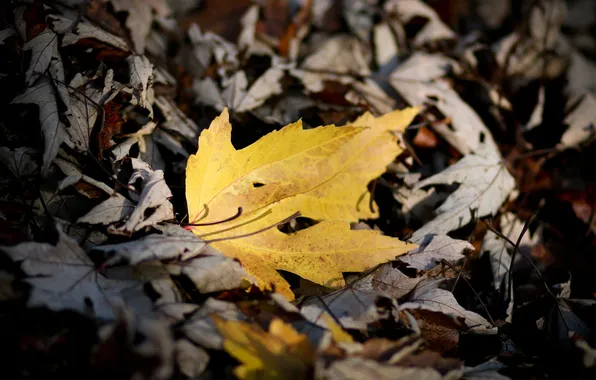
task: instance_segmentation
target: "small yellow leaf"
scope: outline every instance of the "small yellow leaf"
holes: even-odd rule
[[[325,323],[332,335],[333,340],[337,343],[353,343],[354,341],[351,335],[346,332],[328,313],[324,312],[322,316]]]
[[[227,256],[238,258],[249,273],[255,277],[261,287],[272,285],[289,299],[294,297],[287,282],[277,273],[277,269],[289,271],[316,283],[332,287],[345,285],[341,272],[358,272],[390,260],[416,247],[390,237],[383,236],[375,231],[351,231],[348,222],[377,216],[370,211],[367,184],[384,172],[385,168],[401,151],[394,132],[403,130],[415,116],[419,109],[409,108],[376,118],[369,114],[364,115],[351,124],[343,127],[325,126],[303,131],[301,122],[294,123],[263,137],[253,144],[237,151],[231,143],[231,127],[226,110],[212,122],[210,128],[201,133],[198,152],[188,159],[186,186],[189,220],[193,223],[210,224],[193,228],[193,232],[207,240],[213,241],[212,245]],[[285,234],[274,228],[260,231],[274,225],[297,212],[321,223],[294,234]],[[243,213],[238,217],[227,220],[241,208]]]
[[[269,327],[269,332],[265,332],[257,325],[241,321],[229,321],[216,316],[212,316],[216,327],[224,339],[224,350],[243,364],[234,369],[234,373],[238,378],[246,380],[251,379],[301,379],[305,378],[313,361],[314,353],[311,343],[305,335],[299,333],[290,325],[277,318],[273,319]]]

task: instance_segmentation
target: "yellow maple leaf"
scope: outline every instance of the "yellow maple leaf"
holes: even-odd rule
[[[205,239],[213,241],[213,246],[226,255],[240,259],[247,271],[256,278],[262,287],[273,283],[278,291],[293,300],[293,295],[287,283],[275,270],[280,269],[295,273],[308,280],[327,286],[344,286],[342,272],[361,271],[390,260],[414,247],[396,239],[384,236],[375,231],[351,231],[348,222],[376,216],[368,208],[367,183],[384,172],[386,166],[401,152],[394,131],[404,130],[419,110],[411,108],[403,111],[396,111],[377,118],[367,113],[350,125],[342,127],[326,126],[303,131],[301,122],[291,124],[278,131],[269,134],[244,149],[236,150],[231,143],[231,127],[226,110],[212,122],[210,128],[201,133],[198,152],[188,159],[186,186],[189,219],[192,223],[213,224],[193,228],[193,232]],[[290,236],[272,228],[255,234],[251,233],[275,224],[296,212],[322,222]],[[240,216],[224,223],[217,223],[234,215],[240,207],[243,211]],[[231,238],[248,235],[239,239]]]
[[[216,327],[224,339],[224,349],[232,356],[242,363],[234,369],[234,374],[239,378],[244,380],[261,379],[301,379],[305,378],[312,364],[314,356],[314,351],[310,342],[306,336],[297,332],[291,325],[285,323],[279,318],[273,319],[269,327],[269,331],[265,332],[257,325],[242,321],[229,321],[213,315],[213,319]]]

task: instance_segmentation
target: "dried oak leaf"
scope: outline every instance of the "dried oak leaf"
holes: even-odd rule
[[[367,184],[385,171],[385,167],[401,152],[394,131],[403,130],[418,112],[414,107],[401,111],[396,111],[378,118],[366,113],[350,125],[342,127],[326,126],[303,131],[300,121],[269,134],[244,149],[236,150],[231,143],[231,127],[226,109],[200,136],[198,153],[188,159],[186,190],[189,218],[192,223],[221,223],[193,228],[193,232],[209,241],[214,241],[213,246],[226,255],[240,259],[247,272],[255,277],[261,286],[273,284],[279,292],[293,299],[288,283],[277,273],[276,269],[289,271],[316,283],[331,286],[344,286],[342,272],[361,271],[409,251],[413,246],[370,230],[352,231],[348,223],[363,218],[373,218],[378,215],[370,210]],[[260,231],[287,218],[297,212],[320,223],[293,234],[286,234],[274,228]],[[241,207],[242,213],[239,217],[229,220]],[[250,235],[240,238],[230,239],[241,235]]]

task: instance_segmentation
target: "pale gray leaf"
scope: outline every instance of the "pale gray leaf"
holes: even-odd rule
[[[49,17],[54,20],[53,22],[53,29],[57,32],[62,34],[68,31],[62,38],[61,46],[67,46],[75,44],[82,39],[94,39],[125,51],[129,50],[128,46],[125,40],[91,24],[81,21],[77,22],[66,17],[54,14]],[[74,30],[70,30],[75,22],[76,22],[76,27]]]
[[[464,318],[467,326],[473,328],[489,329],[493,327],[485,318],[474,312],[464,309],[457,301],[452,293],[444,289],[436,288],[419,287],[412,292],[408,298],[408,302],[400,304],[400,310],[407,309],[416,309],[420,308],[426,310],[440,312],[447,315]]]
[[[208,366],[210,358],[209,354],[202,348],[197,346],[185,339],[180,339],[175,342],[175,352],[177,364],[179,369],[182,374],[190,378],[195,378],[202,374]]]
[[[420,276],[412,278],[406,275],[397,268],[393,268],[391,264],[386,264],[374,272],[364,277],[353,284],[353,288],[365,292],[384,294],[390,295],[398,300],[409,293],[418,286],[419,283],[429,280],[424,276]]]
[[[133,185],[137,178],[142,178],[143,184],[143,188],[136,207],[129,217],[125,224],[116,231],[127,233],[137,231],[147,226],[156,224],[161,221],[174,218],[173,210],[173,206],[168,200],[172,194],[164,179],[164,173],[160,170],[155,171],[137,170],[129,180],[129,184]],[[146,215],[149,210],[154,212],[147,217]]]
[[[45,77],[40,77],[33,86],[28,87],[26,91],[13,99],[12,103],[36,104],[39,108],[39,118],[44,139],[44,149],[42,169],[42,175],[46,175],[51,164],[56,156],[61,143],[65,141],[67,136],[65,125],[60,121],[56,96],[53,85],[49,78]]]
[[[474,367],[464,367],[463,375],[462,379],[467,380],[506,380],[510,379],[510,378],[499,373],[498,371],[507,367],[503,364],[495,360],[491,360],[480,364]]]
[[[254,283],[254,279],[250,277],[239,262],[231,258],[225,256],[212,247],[208,246],[201,254],[181,264],[172,263],[168,266],[175,272],[172,274],[183,274],[191,280],[199,291],[203,294],[239,288],[244,281],[250,281]],[[189,257],[192,255],[185,255]]]
[[[284,74],[284,70],[277,67],[271,67],[257,79],[249,89],[235,111],[242,112],[251,110],[260,106],[269,98],[274,95],[282,93],[282,89],[280,81]]]
[[[210,298],[202,304],[200,308],[193,312],[191,316],[185,321],[180,330],[189,340],[207,349],[223,350],[223,338],[219,333],[216,328],[211,315],[215,314],[224,319],[234,321],[245,321],[248,319],[238,308],[234,303],[218,300]]]
[[[6,28],[2,30],[0,30],[0,45],[4,45],[4,41],[8,38],[16,35],[16,33],[14,29],[10,28]]]
[[[34,174],[38,169],[38,165],[36,159],[39,153],[36,149],[27,147],[20,147],[13,150],[6,147],[0,147],[0,162],[6,166],[17,178],[20,178]]]
[[[130,83],[134,90],[134,95],[133,99],[135,104],[147,109],[152,113],[153,93],[151,80],[153,76],[153,65],[146,56],[132,55],[126,59],[129,67]]]
[[[135,205],[129,200],[120,194],[116,192],[114,195],[93,208],[86,214],[78,219],[76,223],[101,224],[106,225],[123,220],[133,212]]]
[[[302,315],[309,321],[322,327],[326,327],[325,321],[322,317],[322,313],[331,313],[345,329],[355,329],[364,331],[368,328],[368,324],[376,322],[383,318],[379,313],[376,302],[380,298],[387,298],[376,292],[365,291],[357,289],[342,289],[321,297],[314,297],[306,300],[301,308]]]
[[[328,39],[312,54],[306,58],[301,67],[306,70],[315,71],[331,72],[335,74],[342,74],[362,76],[369,76],[371,73],[368,62],[370,62],[370,52],[364,44],[355,37],[344,35],[340,35]]]
[[[190,143],[196,146],[199,129],[198,125],[181,111],[173,100],[162,96],[157,96],[155,99],[155,103],[160,109],[165,120],[159,127],[170,131],[174,131],[185,138]]]
[[[417,32],[413,39],[414,46],[418,47],[441,40],[455,39],[458,36],[443,22],[439,16],[431,6],[422,1],[416,0],[392,0],[385,3],[385,13],[398,15],[399,20],[404,24],[406,24],[415,18],[422,18],[427,20],[423,27]]]
[[[474,249],[473,245],[467,241],[463,240],[453,239],[446,235],[439,235],[429,234],[423,237],[419,247],[399,257],[399,260],[406,263],[411,267],[421,270],[428,270],[436,266],[436,262],[442,260],[451,261],[455,261],[464,257],[463,252]]]
[[[371,31],[373,27],[374,18],[376,14],[375,6],[376,7],[379,0],[344,0],[342,8],[343,15],[351,31],[362,41],[369,42]]]
[[[128,13],[125,24],[130,32],[134,47],[137,53],[142,54],[145,49],[146,39],[150,32],[154,17],[154,12],[159,16],[167,16],[171,13],[167,2],[163,0],[154,0],[150,1],[142,0],[110,0],[116,12],[125,11]]]
[[[500,207],[508,198],[515,187],[515,180],[501,161],[500,157],[487,157],[472,154],[464,156],[460,161],[437,174],[418,183],[416,189],[432,184],[447,184],[460,183],[459,187],[454,191],[436,211],[438,216],[416,231],[412,238],[412,242],[420,242],[428,233],[443,234],[464,226],[472,220],[471,210],[476,210],[476,217],[482,217],[496,213]]]
[[[192,233],[179,226],[169,225],[155,227],[162,233],[150,234],[139,239],[122,243],[99,246],[95,247],[95,251],[100,251],[106,254],[113,255],[108,262],[110,264],[119,262],[123,260],[130,265],[135,265],[146,261],[176,259],[184,260],[187,258],[195,256],[202,252],[206,246],[205,242]]]
[[[28,303],[31,307],[44,306],[54,310],[61,310],[68,309],[87,314],[95,314],[98,318],[113,319],[112,305],[116,302],[124,303],[128,300],[143,298],[149,299],[143,294],[143,284],[135,280],[117,280],[108,278],[96,271],[92,262],[78,244],[71,238],[63,232],[60,226],[56,225],[59,238],[56,246],[47,243],[27,242],[13,246],[0,248],[13,260],[20,262],[22,270],[30,277],[26,280],[33,286],[31,292]]]
[[[574,108],[570,111],[565,119],[565,123],[568,124],[568,128],[561,138],[558,148],[562,149],[578,147],[582,144],[596,137],[596,99],[592,93],[586,93],[581,96],[571,97],[567,105],[574,104]]]
[[[44,74],[49,67],[52,60],[61,60],[60,56],[58,52],[58,37],[55,32],[48,28],[23,45],[23,50],[31,50],[31,60],[25,75],[27,83],[31,86],[40,75]]]

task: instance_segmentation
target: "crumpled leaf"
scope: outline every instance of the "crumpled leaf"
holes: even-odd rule
[[[212,317],[219,332],[224,338],[224,349],[242,364],[234,369],[234,374],[240,379],[246,380],[263,378],[268,379],[303,379],[311,366],[314,358],[314,351],[307,337],[295,331],[291,325],[284,323],[280,318],[274,318],[269,325],[269,331],[265,332],[257,325],[241,321],[228,321],[217,316]]]
[[[460,161],[437,174],[418,183],[415,188],[420,188],[432,184],[446,184],[459,183],[460,185],[453,193],[449,195],[443,204],[436,209],[437,216],[414,233],[411,240],[419,243],[428,233],[443,234],[456,229],[462,227],[472,220],[471,210],[476,210],[476,217],[482,217],[496,213],[499,208],[507,199],[515,187],[515,180],[501,161],[500,157],[491,156],[485,157],[474,154],[470,154],[463,157]]]
[[[273,66],[260,76],[244,95],[238,105],[236,111],[243,112],[254,109],[260,106],[270,97],[274,95],[282,93],[282,88],[280,82],[285,72],[281,68]]]
[[[585,94],[571,98],[569,103],[574,104],[574,106],[565,119],[565,123],[569,126],[561,138],[561,142],[556,146],[561,149],[578,147],[579,145],[596,137],[596,97],[587,91]]]
[[[146,56],[132,55],[126,59],[129,67],[130,83],[134,90],[133,104],[137,104],[142,107],[148,109],[152,115],[153,93],[151,80],[153,76],[153,65]]]
[[[406,24],[415,18],[423,18],[428,20],[423,27],[417,32],[413,39],[414,46],[418,47],[441,40],[453,39],[457,36],[441,19],[431,6],[419,0],[390,0],[385,5],[385,12],[391,14],[396,14],[399,20]]]
[[[376,118],[369,114],[364,115],[348,126],[340,128],[332,126],[302,130],[300,121],[268,135],[248,147],[237,151],[230,143],[231,126],[227,120],[227,111],[213,121],[211,127],[200,135],[198,154],[189,158],[187,170],[187,198],[190,221],[204,223],[225,221],[242,209],[242,215],[236,219],[213,226],[194,227],[193,231],[208,240],[219,239],[212,245],[226,255],[239,258],[249,273],[256,277],[262,287],[274,283],[277,290],[292,298],[288,285],[274,269],[291,271],[314,282],[331,286],[341,286],[344,282],[340,272],[363,270],[407,251],[409,246],[394,239],[382,236],[374,231],[351,231],[346,222],[376,215],[368,208],[366,184],[384,172],[386,165],[401,151],[391,130],[404,128],[417,113],[417,109],[407,109]],[[324,221],[314,226],[290,235],[271,229],[238,239],[224,240],[231,237],[248,234],[278,223],[298,211],[307,217]],[[356,126],[369,126],[365,130]]]
[[[42,168],[42,175],[46,175],[52,162],[56,156],[61,143],[67,139],[66,126],[60,121],[56,96],[53,85],[49,78],[45,77],[40,77],[33,86],[28,87],[24,93],[14,98],[12,103],[36,104],[39,108],[39,118],[44,139],[44,148]]]
[[[110,0],[116,12],[125,11],[129,13],[126,19],[126,25],[130,32],[135,51],[140,54],[144,52],[147,36],[149,35],[154,16],[153,11],[158,16],[164,17],[170,15],[170,9],[167,1],[163,0]]]
[[[108,101],[120,91],[114,90],[115,84],[113,80],[114,73],[112,69],[108,69],[104,79],[104,85],[100,88],[95,88],[91,82],[78,73],[69,85],[71,90],[69,96],[71,107],[71,112],[67,116],[70,126],[67,130],[71,138],[67,143],[82,153],[89,151],[89,139],[98,116],[103,110],[98,109],[98,105]]]
[[[301,67],[304,69],[312,71],[329,71],[335,74],[348,74],[360,76],[369,76],[371,72],[367,61],[370,60],[370,52],[366,51],[365,45],[357,39],[350,36],[340,35],[329,39],[316,50],[316,52],[306,58]]]
[[[474,250],[473,245],[467,241],[463,240],[453,239],[445,235],[431,235],[424,236],[419,247],[400,257],[400,261],[407,263],[411,267],[421,270],[428,270],[436,266],[436,262],[442,260],[452,261],[459,260],[465,256],[461,253],[467,250]]]
[[[27,242],[9,247],[0,247],[12,260],[21,262],[21,268],[28,275],[27,282],[31,284],[32,288],[28,303],[30,307],[44,306],[54,310],[72,309],[82,313],[94,313],[98,318],[113,319],[112,307],[114,303],[134,299],[141,303],[146,303],[150,308],[150,299],[143,294],[143,283],[133,279],[125,280],[107,278],[96,270],[93,263],[79,245],[71,238],[63,232],[60,226],[56,225],[58,240],[56,247],[48,243]]]
[[[463,100],[453,88],[450,83],[442,79],[452,67],[456,67],[457,63],[442,55],[416,52],[390,75],[390,84],[411,104],[421,104],[428,103],[434,106],[446,117],[450,118],[450,126],[445,123],[436,123],[434,127],[451,145],[463,154],[474,153],[495,156],[500,154],[490,132],[481,119],[471,106]]]
[[[58,33],[63,34],[61,42],[61,46],[67,46],[75,44],[80,40],[90,38],[111,45],[124,51],[128,51],[129,49],[127,43],[121,38],[110,33],[105,30],[94,25],[81,20],[76,24],[76,28],[71,31],[73,21],[66,17],[54,14],[49,16],[53,21],[53,29]]]
[[[61,180],[58,186],[58,190],[62,190],[67,187],[75,184],[79,182],[79,181],[83,181],[103,191],[107,194],[110,195],[114,194],[114,190],[109,186],[103,182],[94,179],[82,173],[81,169],[76,165],[66,160],[60,158],[54,159],[54,163],[67,177]],[[86,193],[80,192],[84,195]]]
[[[163,171],[159,170],[153,171],[147,167],[140,167],[135,169],[129,181],[129,185],[133,186],[139,178],[142,182],[142,191],[139,197],[137,205],[124,225],[114,230],[114,232],[128,234],[148,226],[154,225],[162,221],[174,218],[173,208],[172,204],[167,200],[173,195],[165,181]],[[133,159],[134,163],[139,161]]]

